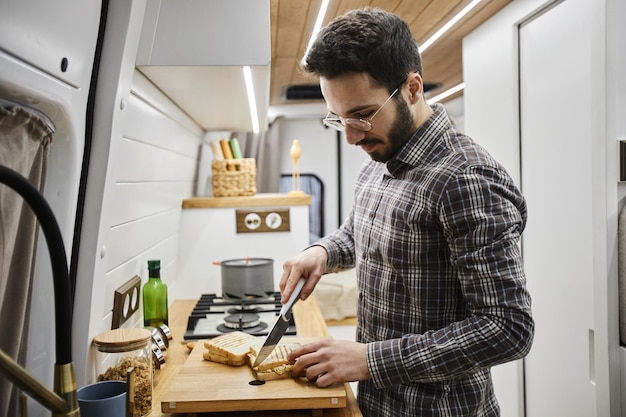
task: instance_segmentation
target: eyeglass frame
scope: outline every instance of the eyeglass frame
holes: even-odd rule
[[[322,121],[325,126],[332,128],[338,131],[345,131],[345,127],[346,125],[356,130],[367,132],[372,129],[371,121],[399,90],[406,80],[406,78],[402,82],[391,94],[379,108],[369,117],[364,119],[360,118],[344,118],[329,111],[326,116]],[[351,123],[359,123],[363,124],[362,126],[354,125]],[[335,117],[331,117],[332,114]]]

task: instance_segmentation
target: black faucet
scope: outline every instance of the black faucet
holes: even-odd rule
[[[50,255],[54,285],[55,312],[56,360],[54,372],[54,392],[47,388],[4,352],[0,348],[0,371],[4,373],[18,386],[36,400],[52,411],[54,417],[81,417],[76,392],[76,381],[72,359],[72,345],[71,341],[73,304],[71,287],[67,263],[66,253],[59,226],[49,205],[40,192],[24,176],[0,164],[0,182],[8,186],[21,195],[33,211],[43,231]]]

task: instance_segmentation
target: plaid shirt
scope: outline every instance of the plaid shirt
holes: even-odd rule
[[[507,173],[487,152],[468,137],[455,131],[441,105],[435,105],[433,114],[387,163],[367,161],[358,176],[352,213],[338,230],[319,242],[329,252],[328,271],[356,267],[359,287],[357,341],[367,343],[367,363],[373,378],[359,383],[358,401],[364,416],[499,416],[499,408],[493,390],[489,367],[525,356],[530,349],[534,328],[518,242],[526,221],[526,202]]]

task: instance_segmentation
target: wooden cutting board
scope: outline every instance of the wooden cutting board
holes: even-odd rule
[[[205,350],[202,340],[198,342],[178,374],[170,381],[161,402],[162,412],[173,413],[195,413],[270,410],[319,410],[333,408],[341,408],[346,406],[346,392],[343,384],[320,389],[307,379],[296,379],[290,378],[281,380],[267,381],[262,385],[253,385],[249,383],[255,379],[253,371],[247,366],[235,367],[204,360],[202,354]],[[305,337],[284,337],[282,342],[299,342],[303,344],[320,339]]]

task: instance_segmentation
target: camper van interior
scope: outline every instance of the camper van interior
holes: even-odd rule
[[[393,12],[407,22],[422,52],[425,99],[444,106],[458,132],[467,133],[505,167],[527,200],[529,219],[520,244],[536,328],[532,348],[525,358],[493,367],[491,373],[502,417],[618,417],[626,415],[626,218],[626,151],[626,3],[622,0],[58,0],[0,0],[0,416],[82,416],[76,392],[99,381],[101,367],[116,355],[103,355],[93,339],[116,329],[149,329],[150,377],[149,416],[192,415],[294,415],[360,416],[357,383],[346,383],[325,391],[289,380],[270,381],[259,387],[202,359],[203,341],[238,329],[265,338],[281,308],[279,285],[285,261],[341,225],[351,212],[357,173],[368,155],[321,122],[328,111],[318,80],[304,73],[300,64],[319,28],[349,10],[369,6]],[[355,269],[325,275],[310,299],[296,302],[286,335],[304,340],[326,338],[354,340],[359,292]],[[160,260],[160,278],[167,286],[169,319],[162,326],[146,326],[141,289],[149,280],[148,260]],[[237,260],[255,266],[265,279],[261,297],[239,283]],[[139,374],[134,370],[124,375],[130,393]],[[135,404],[129,401],[125,415],[133,415]]]

